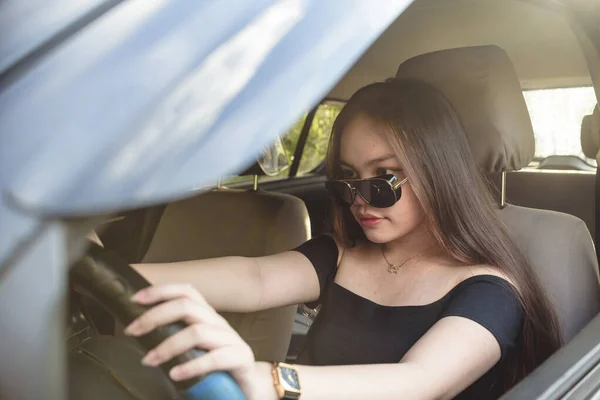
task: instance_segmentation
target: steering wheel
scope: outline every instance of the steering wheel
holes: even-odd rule
[[[145,279],[126,263],[118,257],[93,242],[87,254],[73,265],[70,272],[73,285],[78,287],[79,292],[90,297],[105,307],[107,311],[126,326],[150,308],[135,303],[129,300],[133,294],[150,284]],[[168,373],[172,367],[203,355],[206,352],[195,348],[161,365],[162,371],[183,397],[189,400],[244,400],[245,397],[237,384],[229,374],[224,372],[216,372],[203,376],[183,381],[174,381],[168,378]],[[185,323],[175,323],[160,327],[149,333],[137,338],[138,343],[147,351],[155,347],[167,338],[186,327]]]

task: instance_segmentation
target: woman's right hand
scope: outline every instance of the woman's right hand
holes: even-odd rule
[[[262,363],[256,363],[251,349],[225,319],[210,306],[196,289],[189,285],[181,284],[166,284],[146,288],[136,293],[131,300],[144,305],[152,305],[158,303],[126,327],[125,333],[132,336],[139,336],[149,332],[160,326],[179,321],[185,322],[188,326],[167,339],[146,354],[141,363],[148,366],[157,366],[193,348],[205,350],[206,354],[172,368],[169,374],[173,380],[178,381],[187,379],[217,371],[225,371],[231,374],[248,399],[261,399],[276,398],[270,374]]]

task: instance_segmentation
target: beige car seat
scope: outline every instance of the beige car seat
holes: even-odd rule
[[[418,56],[404,62],[398,69],[397,78],[413,77],[433,84],[449,98],[460,117],[466,132],[472,152],[482,172],[486,174],[502,174],[505,183],[505,171],[516,171],[528,165],[534,154],[534,137],[531,123],[517,75],[511,62],[505,52],[497,46],[479,46],[439,51]],[[576,217],[558,212],[520,207],[506,204],[501,200],[500,214],[519,245],[525,253],[556,308],[564,339],[568,341],[584,327],[600,310],[600,287],[598,277],[598,265],[592,239],[584,222]]]
[[[234,255],[252,257],[269,255],[294,248],[310,238],[310,223],[308,213],[302,200],[289,195],[251,190],[219,189],[167,205],[148,249],[143,259],[143,263],[184,261]],[[285,360],[292,333],[297,306],[285,307],[250,313],[222,313],[230,324],[251,347],[257,360]]]
[[[583,118],[581,128],[581,143],[584,154],[587,158],[595,159],[598,165],[600,165],[600,104],[597,103],[591,115],[587,115]],[[600,259],[600,175],[596,168],[595,186],[594,229],[597,233],[595,237],[595,242],[597,258]]]

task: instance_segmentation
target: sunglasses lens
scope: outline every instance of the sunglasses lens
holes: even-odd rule
[[[396,196],[390,184],[384,180],[380,179],[365,179],[367,180],[360,181],[355,184],[357,190],[365,200],[369,204],[374,207],[381,208],[385,208],[390,207],[396,203]]]
[[[337,181],[326,181],[326,189],[330,196],[334,198],[336,201],[341,202],[347,204],[352,204],[353,200],[352,192],[349,186],[345,182]]]

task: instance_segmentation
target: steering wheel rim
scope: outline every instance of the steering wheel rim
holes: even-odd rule
[[[149,286],[149,282],[116,255],[96,244],[92,243],[86,255],[73,264],[70,270],[70,274],[73,286],[80,293],[91,298],[100,304],[122,324],[127,325],[137,318],[150,308],[130,301],[131,296],[138,291]],[[190,400],[242,400],[246,398],[237,384],[228,373],[218,372],[182,381],[173,381],[168,374],[173,367],[205,354],[204,350],[192,349],[164,363],[160,367],[162,371],[180,393]],[[136,338],[137,342],[147,351],[155,347],[168,337],[185,328],[186,324],[182,322],[178,322],[159,327],[145,335]]]

